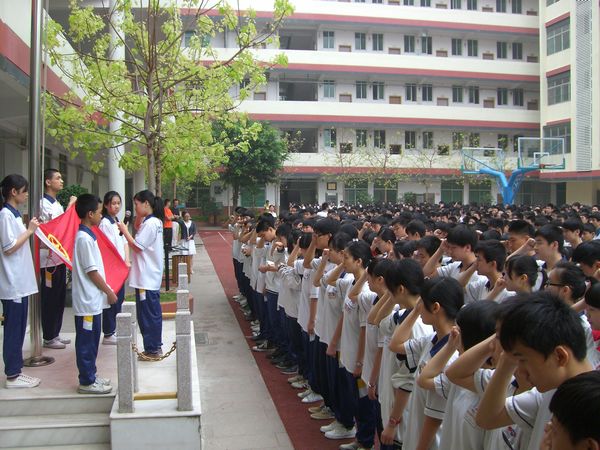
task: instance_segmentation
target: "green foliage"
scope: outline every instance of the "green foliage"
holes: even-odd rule
[[[265,65],[287,63],[281,54],[272,61],[260,64],[251,52],[262,45],[276,43],[276,30],[293,10],[288,0],[276,0],[272,22],[259,30],[253,11],[236,11],[224,0],[217,0],[209,7],[201,0],[151,0],[138,7],[129,0],[117,0],[114,10],[82,7],[78,1],[72,1],[68,29],[64,29],[56,22],[50,21],[46,29],[47,51],[51,62],[75,88],[67,93],[51,92],[46,99],[46,121],[49,135],[68,149],[73,157],[82,152],[87,157],[93,170],[100,170],[110,149],[119,149],[121,167],[129,171],[146,168],[149,188],[160,194],[162,179],[197,180],[207,183],[218,177],[216,169],[226,161],[226,147],[218,140],[213,139],[212,122],[234,108],[258,86],[266,83]],[[237,36],[237,48],[218,51],[211,47],[209,38],[228,31]],[[231,88],[239,85],[243,80],[245,85],[235,99],[230,94]],[[117,37],[111,42],[111,31]]]
[[[66,209],[69,203],[71,195],[77,197],[82,194],[88,193],[88,190],[84,187],[75,183],[74,185],[70,185],[66,186],[58,193],[57,198],[60,204]]]
[[[403,199],[404,203],[415,204],[416,202],[416,194],[413,192],[405,192],[403,195]]]

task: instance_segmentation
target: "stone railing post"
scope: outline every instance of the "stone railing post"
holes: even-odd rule
[[[189,310],[178,310],[175,317],[176,331],[176,341],[177,349],[176,353],[177,367],[177,402],[179,411],[189,411],[193,410],[192,386],[192,351],[191,326],[191,315]],[[187,300],[187,291],[185,294]]]
[[[189,285],[188,270],[188,268],[187,263],[179,263],[178,266],[178,289],[182,289],[187,290]]]
[[[131,328],[131,333],[132,337],[131,341],[137,345],[137,337],[138,329],[137,324],[136,303],[128,301],[123,303],[122,308],[122,312],[130,314]],[[134,357],[132,361],[133,376],[133,380],[134,392],[139,392],[138,367],[138,362],[137,357]]]
[[[132,343],[132,326],[130,313],[119,313],[117,316],[117,328],[116,332],[117,338],[117,353],[118,387],[119,402],[118,409],[120,413],[132,413],[134,410],[134,402],[133,398],[134,390],[134,377]]]

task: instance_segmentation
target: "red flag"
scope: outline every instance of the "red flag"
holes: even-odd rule
[[[36,232],[36,236],[47,246],[71,269],[75,238],[81,221],[77,215],[74,207],[72,205],[65,213],[50,221],[40,225]],[[112,243],[98,227],[93,227],[93,231],[97,238],[97,242],[100,250],[104,266],[107,283],[115,293],[120,290],[128,276],[129,269]]]

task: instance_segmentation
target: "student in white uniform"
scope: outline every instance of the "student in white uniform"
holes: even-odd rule
[[[421,294],[422,301],[409,315],[405,320],[400,329],[408,327],[421,315],[423,322],[433,326],[435,332],[431,335],[407,341],[398,349],[400,354],[406,355],[406,364],[411,369],[416,370],[416,378],[420,375],[423,368],[442,348],[448,340],[450,331],[455,324],[455,318],[464,303],[463,289],[455,279],[446,277],[438,277],[426,282]],[[418,448],[435,450],[438,448],[443,416],[445,411],[446,400],[435,392],[426,390],[416,385],[410,397],[408,408],[409,413],[403,445],[403,449],[414,450]]]
[[[101,332],[101,324],[102,310],[117,302],[117,296],[106,283],[104,266],[95,235],[91,228],[99,225],[102,218],[102,202],[97,196],[90,194],[83,194],[78,197],[75,206],[77,214],[81,221],[75,240],[72,271],[73,275],[73,310],[75,322],[76,338],[75,345],[77,366],[79,373],[79,383],[78,392],[82,394],[105,394],[111,391],[110,381],[96,376],[96,362]]]
[[[585,334],[579,317],[576,312],[557,297],[550,293],[542,291],[527,295],[520,295],[508,300],[502,316],[499,335],[501,344],[504,351],[480,403],[476,417],[477,424],[486,429],[500,428],[514,423],[524,430],[530,430],[531,436],[526,449],[540,449],[545,427],[551,416],[548,406],[555,389],[563,382],[581,373],[593,370],[586,358]],[[518,368],[530,381],[536,387],[529,391],[507,399],[505,390],[511,381],[514,371]]]
[[[506,258],[506,248],[499,240],[490,240],[480,241],[475,249],[475,253],[477,258],[476,263],[471,265],[459,278],[459,282],[465,287],[465,300],[469,299],[469,302],[483,300],[492,300],[498,302],[504,301],[509,295],[502,282],[498,283],[502,278],[502,272],[504,269]],[[471,276],[476,270],[481,276],[468,281]]]
[[[3,354],[4,370],[7,377],[5,387],[10,388],[32,388],[40,385],[40,379],[26,375],[22,373],[23,362],[22,349],[26,331],[28,307],[28,296],[37,293],[38,289],[30,246],[28,240],[35,232],[40,223],[33,217],[26,229],[18,207],[26,202],[28,198],[28,181],[19,174],[12,174],[5,177],[0,183],[0,192],[3,202],[0,211],[0,297],[3,307],[4,322],[3,341]]]
[[[514,292],[518,294],[526,294],[536,291],[545,284],[546,278],[546,274],[542,267],[537,262],[534,257],[525,255],[520,255],[509,258],[506,264],[506,270],[504,278],[505,285],[505,289],[510,292]]]
[[[162,199],[148,190],[137,192],[134,198],[135,211],[137,216],[144,219],[134,239],[121,221],[118,225],[120,230],[126,238],[132,252],[131,256],[130,287],[135,288],[137,317],[144,344],[144,351],[141,359],[150,361],[159,360],[162,353],[162,312],[160,304],[160,289],[163,276],[164,262],[163,226],[162,222],[164,211]]]
[[[115,191],[110,191],[105,194],[103,201],[102,218],[99,227],[115,247],[127,266],[131,266],[129,255],[129,248],[126,240],[120,232],[117,224],[119,221],[117,216],[121,208],[122,203],[121,196]],[[121,312],[122,304],[124,300],[125,288],[124,284],[117,294],[117,302],[108,308],[103,310],[102,327],[104,337],[102,341],[102,345],[116,345],[117,342],[115,334],[116,328],[116,315]]]
[[[600,283],[596,283],[589,288],[585,295],[586,315],[591,327],[595,332],[600,331]],[[595,339],[596,351],[596,359],[600,361],[600,336]],[[600,370],[600,362],[595,368],[596,370]]]
[[[65,306],[66,286],[66,266],[59,257],[47,248],[40,248],[40,280],[41,314],[43,341],[44,347],[54,349],[64,349],[71,339],[60,337]],[[58,193],[63,189],[64,182],[60,172],[51,168],[44,171],[44,186],[45,192],[40,204],[40,222],[45,223],[65,213],[57,198]],[[71,196],[68,208],[76,201],[76,197]]]
[[[180,235],[181,235],[181,245],[187,249],[186,263],[188,264],[188,273],[193,274],[193,257],[196,253],[196,246],[194,238],[197,231],[195,223],[192,221],[190,213],[184,210],[182,217],[182,223]]]
[[[443,425],[439,446],[440,450],[446,449],[479,450],[484,447],[485,431],[475,424],[475,415],[479,397],[476,393],[463,388],[451,382],[444,372],[450,361],[457,351],[461,354],[480,342],[495,334],[496,318],[498,304],[494,302],[483,302],[479,301],[465,306],[458,313],[456,320],[457,325],[452,329],[448,342],[427,364],[423,369],[417,381],[420,387],[429,390],[433,390],[448,401],[443,420]]]

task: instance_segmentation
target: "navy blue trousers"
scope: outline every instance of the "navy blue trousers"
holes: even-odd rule
[[[314,374],[312,370],[312,365],[310,362],[312,359],[312,355],[314,350],[312,345],[314,341],[311,341],[309,334],[302,330],[302,345],[303,349],[302,356],[299,360],[300,362],[299,373],[301,373],[308,382],[312,389],[315,382],[314,378]]]
[[[155,291],[145,290],[145,299],[141,300],[141,290],[136,288],[136,306],[137,318],[143,339],[144,351],[151,353],[157,353],[161,350],[162,344],[162,311],[160,305],[160,291]]]
[[[3,360],[5,367],[5,373],[7,377],[12,378],[19,375],[23,366],[23,362],[22,349],[26,332],[28,312],[28,297],[23,297],[19,303],[12,300],[2,300],[4,320],[3,324],[4,328],[3,349]]]
[[[343,424],[346,428],[350,428],[354,425],[356,416],[358,411],[358,402],[359,398],[357,380],[352,373],[341,367],[338,372],[337,396],[339,407],[339,417],[338,421]]]
[[[117,314],[121,312],[124,299],[125,291],[125,286],[123,286],[117,294],[117,301],[114,305],[109,305],[109,308],[103,310],[102,315],[102,328],[104,336],[111,336],[115,334],[116,330],[116,318]]]
[[[43,268],[40,271],[41,275],[40,282],[41,287],[40,291],[41,301],[41,315],[43,339],[49,341],[59,336],[62,326],[63,316],[65,307],[66,285],[66,268],[65,264],[61,264],[55,267],[51,267],[47,269]],[[51,274],[51,285],[49,288],[46,281],[46,270]]]
[[[96,362],[101,332],[101,313],[93,316],[75,316],[75,321],[76,337],[75,341],[76,361],[79,373],[79,384],[85,386],[93,384],[96,379]],[[86,322],[86,318],[91,319]]]
[[[377,411],[379,406],[377,400],[373,400],[369,399],[368,394],[359,398],[356,420],[357,426],[356,439],[363,447],[370,448],[374,445],[375,436],[378,426],[378,416]]]
[[[280,320],[280,316],[277,308],[278,294],[271,291],[266,291],[265,298],[266,296],[267,318],[267,325],[270,337],[269,341],[274,343],[278,347],[283,344],[283,329]]]

